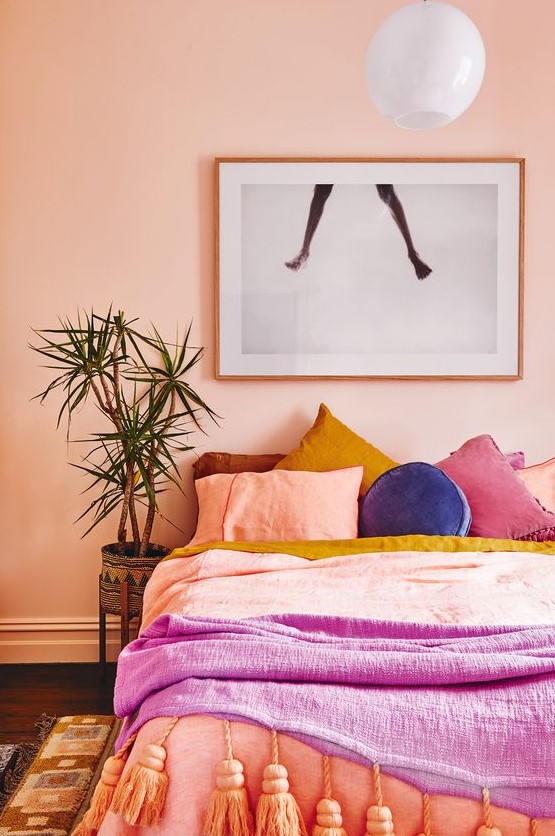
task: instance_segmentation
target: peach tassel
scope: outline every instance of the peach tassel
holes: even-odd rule
[[[485,787],[482,790],[483,805],[484,811],[484,820],[485,824],[478,827],[477,836],[502,836],[502,831],[498,828],[494,826],[490,805],[489,788]]]
[[[105,761],[100,778],[94,791],[89,808],[73,832],[71,836],[94,836],[100,827],[111,805],[115,790],[121,776],[129,751],[138,735],[131,736],[119,750]]]
[[[342,825],[341,807],[338,801],[332,798],[331,786],[330,759],[326,754],[323,758],[324,784],[324,791],[325,797],[320,800],[317,805],[317,824],[313,827],[312,836],[348,836]]]
[[[216,768],[216,787],[211,796],[206,814],[203,832],[203,836],[252,836],[254,828],[246,791],[244,784],[243,767],[242,763],[233,757],[231,734],[231,726],[228,720],[224,720],[224,725],[228,758],[219,762]]]
[[[378,764],[374,764],[373,769],[374,788],[376,804],[369,807],[367,811],[366,834],[369,836],[395,836],[391,810],[388,806],[383,805],[383,798],[381,786],[380,768]]]
[[[427,793],[423,793],[423,816],[424,832],[418,835],[421,836],[432,836],[431,819],[431,806],[430,797]]]
[[[279,755],[277,733],[273,730],[273,763],[264,768],[262,792],[259,799],[256,815],[256,836],[307,836],[306,828],[299,808],[294,798],[289,792],[289,786],[287,769],[279,761]]]
[[[111,809],[120,815],[129,825],[150,826],[155,826],[159,824],[163,812],[168,784],[168,776],[165,770],[166,751],[163,744],[178,721],[179,717],[174,717],[169,723],[157,745],[149,743],[145,748],[138,762],[134,764],[118,785],[115,792]]]

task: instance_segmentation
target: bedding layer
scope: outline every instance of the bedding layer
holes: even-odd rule
[[[228,544],[203,551],[176,550],[174,559],[166,559],[157,566],[145,591],[143,617],[143,630],[161,613],[239,617],[289,612],[353,616],[430,623],[463,624],[530,624],[555,623],[555,544],[526,543],[526,551],[479,551],[483,541],[463,538],[421,538],[386,538],[390,547],[406,546],[398,551],[361,552],[361,540],[332,544],[326,543],[265,545],[260,551],[240,551],[243,544]],[[432,548],[437,547],[438,539],[443,547],[446,541],[455,541],[454,546],[467,546],[465,551],[410,551],[425,543]],[[297,551],[326,555],[325,559],[307,560],[294,556]],[[271,549],[290,549],[293,554],[265,551]],[[501,546],[504,541],[484,541]]]
[[[152,717],[202,713],[229,719],[243,718],[297,737],[326,754],[339,754],[370,766],[379,762],[388,772],[415,784],[423,792],[481,797],[481,788],[488,785],[496,802],[529,815],[555,817],[555,744],[548,741],[555,727],[555,626],[507,628],[424,625],[324,616],[277,615],[236,620],[164,614],[120,654],[115,709],[120,716],[134,716],[122,732],[121,743]]]
[[[413,540],[402,550],[360,553],[361,540],[331,546],[338,554],[314,561],[252,544],[237,552],[231,544],[197,553],[181,549],[157,567],[146,590],[143,626],[148,635],[132,651],[145,661],[133,666],[137,687],[142,677],[148,691],[149,650],[184,622],[255,620],[260,616],[288,614],[370,619],[374,622],[395,620],[400,625],[437,625],[448,634],[451,625],[488,626],[515,624],[535,628],[526,636],[539,636],[543,625],[555,625],[555,561],[553,545],[522,544],[526,550],[504,551],[502,542],[495,551],[480,552],[477,541],[464,543],[466,551],[444,552],[428,538],[424,551],[417,551]],[[168,739],[169,797],[161,833],[201,835],[201,819],[213,781],[215,764],[225,756],[221,720],[195,716],[182,718]],[[552,750],[544,747],[534,753],[545,758],[543,782],[540,765],[508,763],[512,797],[502,802],[525,812],[502,811],[496,821],[505,836],[522,836],[531,832],[528,815],[550,810],[554,800]],[[321,794],[321,754],[286,735],[280,735],[284,761],[290,771],[293,789],[310,824],[314,822],[314,806]],[[372,801],[367,767],[335,757],[331,760],[338,776],[337,795],[342,804],[348,832],[363,832],[364,810]],[[432,798],[436,816],[433,836],[473,836],[483,819],[479,801],[441,795]],[[234,740],[245,748],[235,754],[244,761],[250,795],[255,803],[262,769],[269,760],[269,733],[257,726],[234,722]],[[422,795],[393,776],[384,775],[394,810],[396,836],[414,836],[422,831]],[[506,719],[505,733],[513,735],[527,700],[515,699],[514,679],[496,685],[498,720]],[[546,690],[538,704],[544,723],[540,735],[545,743],[555,725],[553,707],[541,702],[553,686],[548,674],[526,672],[522,681],[543,680]],[[99,833],[150,833],[149,829],[129,828],[110,813]],[[141,742],[157,739],[163,720],[153,719],[143,726],[131,758],[132,764]],[[284,546],[294,553],[310,547],[316,557],[330,553],[330,543]],[[455,757],[452,784],[443,791],[460,793],[461,765]],[[555,836],[555,822],[541,821],[538,836]],[[553,657],[552,638],[547,639],[541,665]],[[408,756],[416,739],[413,728],[406,733]],[[382,691],[387,700],[395,698],[399,683]],[[219,675],[213,679],[216,689],[230,684]],[[506,743],[499,741],[497,756],[502,762]],[[506,630],[489,632],[505,641]],[[121,702],[121,710],[133,710],[135,704]],[[190,703],[189,709],[203,711],[201,704]],[[117,680],[122,684],[125,677],[123,664]],[[527,721],[534,723],[533,713],[525,710]],[[512,649],[512,657],[522,657],[521,650]],[[166,659],[166,668],[171,669],[176,660]],[[168,712],[174,714],[176,705],[167,703]],[[456,688],[463,692],[469,687],[461,682]],[[524,781],[515,783],[516,771]],[[224,691],[224,702],[229,706],[228,693]],[[475,778],[485,778],[478,768]]]
[[[227,755],[221,720],[203,716],[188,716],[179,721],[167,741],[167,762],[170,780],[163,821],[158,828],[131,826],[110,811],[97,836],[203,836],[202,824],[209,797],[215,785],[215,765]],[[311,747],[286,735],[279,735],[280,757],[288,770],[291,789],[301,808],[309,834],[316,821],[316,805],[323,794],[322,756]],[[351,761],[335,757],[330,760],[333,795],[341,803],[344,827],[349,836],[362,836],[365,832],[366,809],[375,802],[371,774],[367,768]],[[234,755],[244,763],[247,789],[252,809],[256,806],[261,790],[263,769],[270,760],[272,745],[270,733],[261,727],[241,722],[233,722],[232,729]],[[482,804],[474,800],[452,796],[431,796],[432,836],[475,836],[484,819]],[[417,836],[423,832],[422,794],[409,784],[383,773],[382,782],[384,801],[393,811],[396,836]],[[528,816],[492,805],[493,820],[504,836],[532,836],[531,824]],[[134,764],[146,744],[158,740],[166,724],[165,717],[151,721],[142,727],[131,755],[128,768]],[[555,820],[540,819],[538,823],[537,836],[555,836]]]

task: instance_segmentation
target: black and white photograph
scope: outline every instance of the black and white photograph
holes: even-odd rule
[[[220,377],[519,377],[521,372],[520,328],[522,279],[522,194],[523,160],[412,161],[408,160],[218,161],[218,298],[219,332],[218,373]]]

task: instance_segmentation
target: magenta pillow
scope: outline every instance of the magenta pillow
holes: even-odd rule
[[[527,488],[489,435],[481,435],[469,440],[447,458],[435,464],[462,489],[469,503],[472,519],[469,535],[474,536],[521,540],[555,540],[555,514],[544,509]]]
[[[525,468],[525,455],[523,451],[514,451],[516,452],[504,453],[505,457],[511,466],[515,470],[520,470]]]

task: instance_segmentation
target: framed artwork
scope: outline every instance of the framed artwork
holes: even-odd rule
[[[519,379],[522,375],[522,309],[524,198],[524,159],[288,159],[216,159],[217,378],[454,378]]]

